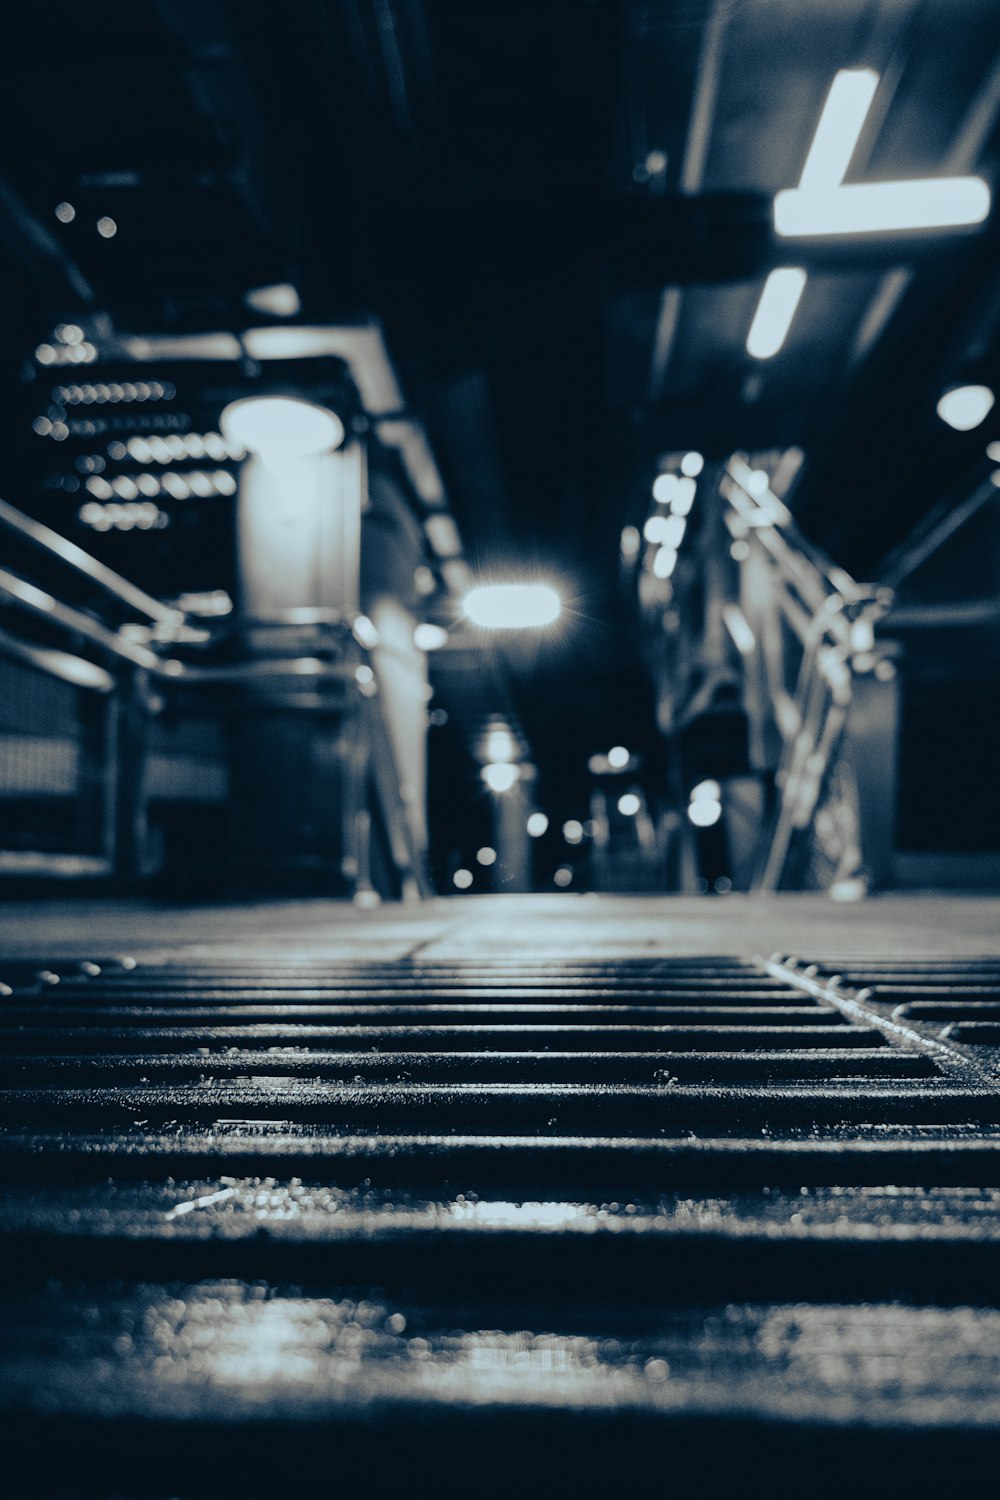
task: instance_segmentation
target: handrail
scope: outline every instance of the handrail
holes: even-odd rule
[[[182,612],[167,610],[148,626],[128,625],[116,631],[86,612],[60,600],[11,569],[0,567],[0,591],[13,605],[69,635],[81,638],[121,663],[144,671],[154,680],[180,687],[245,686],[291,680],[333,681],[356,690],[362,702],[378,693],[377,675],[370,661],[370,646],[378,642],[378,634],[364,615],[352,621],[326,611],[302,611],[310,624],[338,625],[354,648],[338,661],[304,655],[259,657],[237,662],[191,665],[174,657],[163,657],[154,647],[162,620],[168,618],[174,635],[184,619]],[[403,900],[424,898],[432,894],[422,851],[418,847],[401,797],[395,753],[379,706],[366,705],[373,786],[381,806],[393,861],[401,877]],[[48,675],[107,694],[114,690],[115,678],[110,671],[85,657],[22,640],[0,629],[0,653],[20,658]],[[291,611],[282,626],[293,632],[302,621]]]
[[[82,636],[122,660],[155,672],[164,665],[156,654],[147,647],[131,641],[105,626],[82,611],[63,603],[9,569],[0,568],[0,592],[4,593],[17,604],[35,615],[48,620],[71,633]]]
[[[183,621],[183,613],[158,600],[105,565],[74,543],[0,499],[0,524],[15,532],[39,548],[97,584],[123,604],[156,623],[176,625]]]
[[[115,679],[108,671],[89,660],[57,649],[38,647],[22,641],[0,629],[0,653],[25,662],[39,672],[75,686],[106,694],[113,692]]]
[[[759,851],[755,890],[775,890],[780,884],[794,835],[813,826],[827,772],[852,724],[856,682],[886,671],[879,680],[892,681],[893,671],[878,665],[887,648],[876,643],[875,626],[893,605],[892,589],[860,583],[801,535],[789,511],[768,487],[754,494],[750,467],[739,458],[730,459],[719,489],[732,511],[723,518],[732,536],[751,540],[768,559],[771,588],[767,598],[758,602],[757,632],[738,607],[730,605],[729,629],[747,671],[756,672],[757,682],[750,699],[758,717],[757,744],[770,743],[771,726],[777,730],[780,749],[773,773],[779,800]],[[783,617],[801,649],[793,695],[787,693],[787,659],[767,620]]]
[[[820,576],[826,593],[848,593],[858,586],[852,576],[829,558],[802,533],[788,509],[768,487],[762,493],[755,495],[749,484],[752,469],[741,459],[733,455],[727,466],[727,475],[738,487],[748,502],[764,513],[771,524],[787,537],[796,557],[808,563],[813,573]],[[727,493],[726,497],[733,504],[733,497]]]

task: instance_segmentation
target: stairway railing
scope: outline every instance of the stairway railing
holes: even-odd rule
[[[875,629],[892,604],[892,590],[857,582],[801,535],[785,505],[768,489],[761,489],[747,463],[733,457],[722,478],[723,518],[739,562],[738,599],[725,602],[721,615],[741,658],[752,761],[758,771],[773,774],[775,801],[761,838],[752,888],[771,892],[785,885],[824,884],[861,891],[889,880],[892,855],[898,692],[893,643],[879,640]],[[818,845],[826,857],[826,877],[808,878],[804,870]]]
[[[145,873],[138,847],[144,822],[143,766],[149,721],[166,695],[219,688],[278,695],[286,706],[304,702],[303,689],[340,687],[354,726],[352,738],[360,747],[345,775],[344,865],[360,898],[369,893],[371,819],[364,805],[370,792],[377,802],[403,899],[418,899],[432,894],[423,851],[418,846],[399,792],[400,776],[381,707],[375,656],[353,620],[307,622],[323,637],[314,656],[284,645],[301,639],[304,620],[269,622],[268,636],[275,649],[221,662],[198,660],[217,638],[206,622],[152,596],[65,538],[0,499],[0,528],[33,545],[52,565],[61,565],[96,585],[114,613],[132,616],[130,623],[119,625],[63,600],[12,569],[0,567],[0,598],[11,626],[11,616],[24,617],[24,629],[0,628],[0,658],[18,662],[40,678],[62,683],[102,699],[106,705],[100,764],[89,771],[101,796],[100,837],[88,854],[5,847],[0,833],[0,873],[117,877],[127,880]]]

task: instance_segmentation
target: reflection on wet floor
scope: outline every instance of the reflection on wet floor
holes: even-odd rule
[[[600,1332],[601,1314],[578,1308],[575,1328],[546,1331],[542,1309],[537,1331],[466,1327],[461,1299],[442,1307],[354,1294],[305,1295],[297,1288],[224,1280],[190,1285],[52,1285],[2,1309],[13,1354],[12,1378],[30,1385],[40,1337],[65,1411],[99,1409],[102,1416],[203,1414],[245,1418],[264,1399],[271,1416],[296,1412],[314,1416],[345,1401],[358,1408],[388,1401],[437,1399],[466,1404],[567,1404],[600,1409],[662,1407],[688,1411],[795,1409],[796,1415],[857,1420],[874,1401],[884,1417],[913,1423],[947,1415],[948,1403],[960,1399],[969,1420],[1000,1419],[1000,1310],[906,1307],[885,1303],[834,1305],[730,1303],[643,1308],[609,1332]]]
[[[442,1197],[369,1186],[345,1188],[303,1181],[223,1176],[217,1179],[158,1183],[98,1183],[56,1188],[7,1186],[0,1194],[0,1227],[7,1232],[148,1237],[241,1238],[265,1228],[271,1236],[335,1238],[423,1230],[443,1233],[464,1229],[648,1235],[713,1230],[742,1235],[756,1231],[773,1236],[815,1231],[904,1239],[919,1230],[921,1236],[993,1236],[1000,1225],[1000,1187],[836,1186],[697,1196],[668,1194],[624,1200],[578,1201],[494,1198],[469,1192]]]

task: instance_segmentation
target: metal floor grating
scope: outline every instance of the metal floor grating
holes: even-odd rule
[[[229,949],[210,960],[1,960],[0,1220],[9,1271],[0,1296],[7,1351],[0,1375],[0,1435],[18,1495],[260,1495],[287,1481],[289,1450],[303,1482],[330,1474],[378,1491],[423,1473],[435,1489],[507,1490],[512,1482],[589,1488],[668,1455],[671,1474],[729,1493],[751,1459],[809,1457],[812,1492],[865,1477],[881,1484],[951,1475],[1000,1454],[1000,1050],[991,1051],[980,1006],[1000,1011],[1000,960],[649,959],[616,961],[251,959]]]

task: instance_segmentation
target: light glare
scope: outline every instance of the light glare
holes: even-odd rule
[[[806,282],[806,272],[800,267],[783,267],[772,271],[766,281],[746,342],[747,351],[753,358],[766,359],[773,357],[781,348],[786,338]]]
[[[704,467],[704,459],[702,455],[694,450],[684,455],[680,466],[682,475],[692,478],[697,478],[701,473]]]
[[[633,816],[637,814],[641,805],[640,800],[637,794],[631,792],[623,794],[618,800],[617,806],[620,813],[625,816]]]
[[[660,504],[670,504],[676,493],[679,477],[672,473],[662,473],[657,476],[653,483],[652,492],[654,501]]]
[[[526,831],[531,838],[539,838],[545,834],[549,825],[548,816],[541,812],[534,812],[527,818]]]
[[[466,617],[481,628],[494,629],[515,629],[547,626],[555,622],[561,614],[561,601],[555,590],[544,584],[507,583],[480,586],[473,589],[466,595],[463,606]]]
[[[774,202],[775,232],[784,237],[839,235],[957,227],[982,223],[990,213],[990,190],[982,178],[972,176],[843,185],[827,190],[786,189],[776,194]]]
[[[474,878],[472,872],[465,868],[459,868],[454,873],[452,878],[455,886],[461,890],[468,889],[473,883]]]
[[[631,757],[629,750],[625,747],[620,745],[616,745],[609,750],[607,757],[609,764],[616,770],[623,769],[627,766]]]
[[[477,862],[484,867],[492,866],[496,862],[497,856],[496,850],[489,846],[484,846],[477,851],[476,856]]]
[[[953,388],[943,394],[937,404],[937,415],[948,425],[958,431],[969,431],[980,425],[994,405],[994,393],[987,385],[971,384]]]

